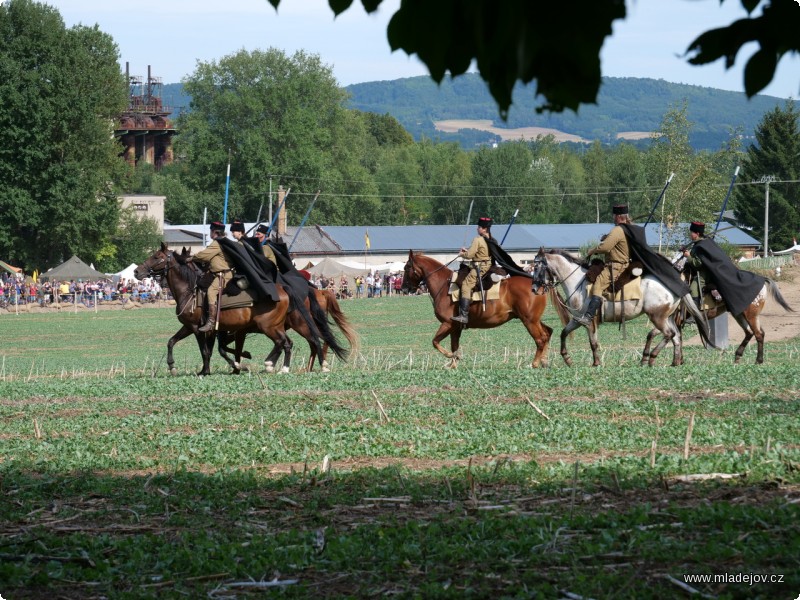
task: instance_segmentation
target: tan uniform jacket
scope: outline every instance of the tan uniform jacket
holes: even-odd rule
[[[217,240],[213,240],[208,246],[194,255],[194,260],[209,264],[209,270],[214,273],[219,273],[231,270],[232,266],[229,262]]]
[[[468,298],[471,296],[471,292],[477,283],[478,277],[477,271],[475,265],[479,266],[482,277],[491,266],[491,257],[486,239],[482,236],[478,235],[473,240],[470,247],[461,256],[472,261],[470,272],[463,281],[461,287],[461,297]]]
[[[612,270],[613,272],[613,281],[617,278],[621,271],[625,269],[630,260],[630,253],[627,238],[622,227],[616,225],[601,243],[592,250],[592,254],[605,254],[605,259],[608,267],[603,269],[592,286],[592,295],[601,297],[604,290],[608,288],[612,281]]]
[[[217,240],[213,240],[207,247],[195,254],[193,260],[209,264],[209,270],[213,273],[217,274],[222,273],[223,285],[232,279],[233,275],[231,271],[232,266],[229,262]],[[213,282],[209,287],[207,294],[210,307],[216,306],[220,284],[220,277],[215,277]]]

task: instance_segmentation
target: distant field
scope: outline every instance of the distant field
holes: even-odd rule
[[[540,136],[553,135],[557,142],[577,142],[590,143],[591,141],[576,135],[569,134],[556,129],[538,127],[508,128],[493,127],[491,120],[443,120],[434,122],[436,130],[446,133],[454,133],[464,129],[475,129],[489,132],[499,136],[503,141],[524,139],[525,140],[534,140]],[[626,139],[635,140],[648,138],[652,133],[644,132],[629,131],[616,134],[617,139]]]

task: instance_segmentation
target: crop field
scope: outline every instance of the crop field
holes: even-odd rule
[[[297,334],[291,374],[265,374],[262,362],[270,347],[264,338],[249,336],[250,370],[234,377],[216,353],[210,377],[197,378],[201,358],[192,337],[176,345],[177,377],[167,374],[166,341],[179,328],[173,308],[0,316],[0,595],[6,599],[331,597],[508,598],[797,598],[800,584],[800,339],[767,343],[765,365],[755,366],[755,344],[736,367],[732,353],[685,347],[685,366],[670,368],[672,349],[666,348],[653,368],[638,366],[647,327],[644,320],[629,321],[625,338],[614,324],[601,327],[603,367],[592,369],[585,332],[577,332],[569,342],[576,367],[565,367],[557,350],[561,326],[550,307],[544,320],[555,329],[546,369],[531,370],[534,343],[517,320],[494,330],[468,330],[462,337],[463,360],[454,371],[430,344],[437,325],[428,296],[347,301],[341,306],[361,336],[361,351],[346,363],[332,359],[331,373],[302,373],[309,351]]]

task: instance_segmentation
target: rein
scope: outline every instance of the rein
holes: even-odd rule
[[[423,270],[422,273],[421,281],[424,282],[430,294],[431,300],[435,307],[435,302],[438,297],[441,290],[447,287],[444,285],[434,294],[431,287],[428,283],[428,278],[443,269],[448,268],[450,264],[451,264],[459,258],[459,254],[447,263],[443,264],[427,274]],[[412,258],[410,261],[413,269],[414,262]]]
[[[170,250],[165,253],[165,257],[161,259],[164,263],[163,268],[158,266],[159,273],[156,269],[156,265],[148,266],[148,273],[151,277],[155,275],[169,282],[168,275],[171,267],[170,262],[173,260],[177,261],[174,257],[174,251]],[[195,296],[195,294],[189,292],[183,305],[177,313],[177,316],[181,316],[184,313]]]

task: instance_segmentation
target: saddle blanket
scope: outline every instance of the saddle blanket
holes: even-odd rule
[[[449,293],[453,302],[457,303],[460,297],[460,288],[454,283],[458,273],[454,272],[451,278]],[[500,282],[498,282],[486,291],[486,300],[497,300],[500,296]],[[475,292],[474,290],[471,300],[473,302],[482,300],[480,292]]]
[[[613,301],[621,301],[622,297],[622,292],[624,289],[624,297],[625,301],[634,301],[642,299],[642,295],[640,283],[641,281],[641,277],[636,277],[623,286],[623,290],[617,291]],[[587,291],[587,295],[592,295],[593,284],[589,284]],[[605,293],[603,297],[607,300],[612,300],[609,293]]]
[[[251,290],[248,289],[235,296],[230,296],[226,294],[223,294],[221,300],[221,310],[237,308],[250,307],[254,305],[256,299],[255,296]],[[205,293],[203,292],[198,292],[195,297],[196,307],[203,304]]]

